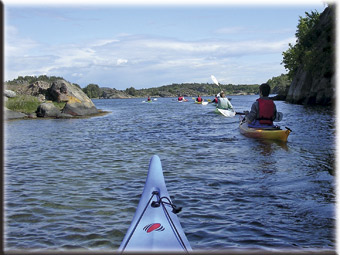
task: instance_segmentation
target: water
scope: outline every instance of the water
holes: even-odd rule
[[[170,98],[161,98],[151,103],[142,103],[143,99],[93,100],[97,108],[112,111],[108,115],[85,119],[22,120],[5,122],[5,250],[67,250],[71,249],[113,251],[118,248],[133,217],[146,177],[149,160],[155,153],[161,158],[167,188],[174,203],[184,208],[178,216],[194,250],[259,249],[269,250],[284,249],[298,249],[335,250],[335,187],[334,180],[335,134],[335,122],[332,109],[288,104],[284,102],[276,102],[278,110],[285,114],[280,125],[289,127],[293,130],[286,144],[260,141],[245,137],[238,132],[238,117],[228,118],[213,113],[214,107],[198,105],[191,102],[179,103]],[[250,110],[250,106],[257,96],[232,96],[232,102],[237,111]]]

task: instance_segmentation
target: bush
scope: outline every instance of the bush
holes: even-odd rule
[[[28,114],[33,113],[37,110],[38,107],[41,103],[37,98],[32,96],[26,95],[21,95],[13,98],[9,98],[5,105],[6,105],[7,108],[14,111],[21,112]]]

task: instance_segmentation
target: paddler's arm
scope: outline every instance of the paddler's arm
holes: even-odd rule
[[[258,101],[254,102],[251,108],[251,110],[248,114],[247,113],[245,117],[247,122],[250,123],[254,121],[257,117],[258,107],[258,102],[256,102]]]
[[[228,98],[225,98],[224,100],[226,103],[226,107],[227,105],[226,109],[233,109],[233,107],[230,102]]]
[[[274,104],[274,120],[272,121],[276,121],[278,117],[277,112],[277,111],[275,103]]]
[[[277,109],[275,103],[274,105],[274,110],[275,108],[274,113],[274,115],[275,117],[273,121],[278,122],[280,122],[281,121],[283,117],[283,113],[281,112],[277,112]]]

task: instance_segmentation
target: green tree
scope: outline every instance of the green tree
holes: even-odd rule
[[[290,85],[291,81],[291,80],[287,74],[281,74],[281,75],[268,80],[267,83],[270,85],[271,89],[271,93],[276,94],[284,95],[286,90],[286,87]]]
[[[98,98],[102,95],[102,91],[101,90],[97,84],[90,84],[86,86],[83,90],[87,95],[90,98]]]
[[[126,89],[126,93],[132,96],[136,96],[137,92],[135,88],[133,87],[128,88]]]
[[[289,49],[283,53],[283,59],[282,63],[288,72],[289,79],[293,78],[297,71],[299,66],[303,65],[305,69],[309,69],[313,65],[313,61],[317,54],[314,49],[313,45],[319,33],[315,33],[314,27],[318,23],[320,15],[317,11],[313,12],[309,13],[305,11],[306,17],[300,17],[299,21],[295,35],[297,39],[295,45],[289,44]]]

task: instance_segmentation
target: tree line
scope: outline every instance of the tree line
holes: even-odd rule
[[[81,89],[87,94],[88,98],[108,98],[108,94],[114,94],[118,92],[122,95],[126,95],[126,97],[145,97],[149,96],[156,97],[175,97],[179,95],[190,96],[195,96],[199,95],[204,96],[214,96],[222,90],[227,94],[257,94],[259,85],[260,84],[246,85],[221,84],[218,86],[213,83],[174,83],[174,84],[157,87],[142,89],[136,89],[133,87],[126,88],[125,90],[119,90],[106,88],[102,88],[97,84],[92,83]],[[20,76],[17,78],[7,82],[4,84],[17,85],[27,85],[39,81],[43,81],[51,83],[64,78],[63,77],[42,75],[40,76]],[[274,77],[268,81],[272,89],[272,93],[279,93],[280,91],[284,91],[285,87],[289,84],[289,80],[287,74],[281,74],[280,76]],[[72,83],[74,85],[80,87],[78,84]]]

